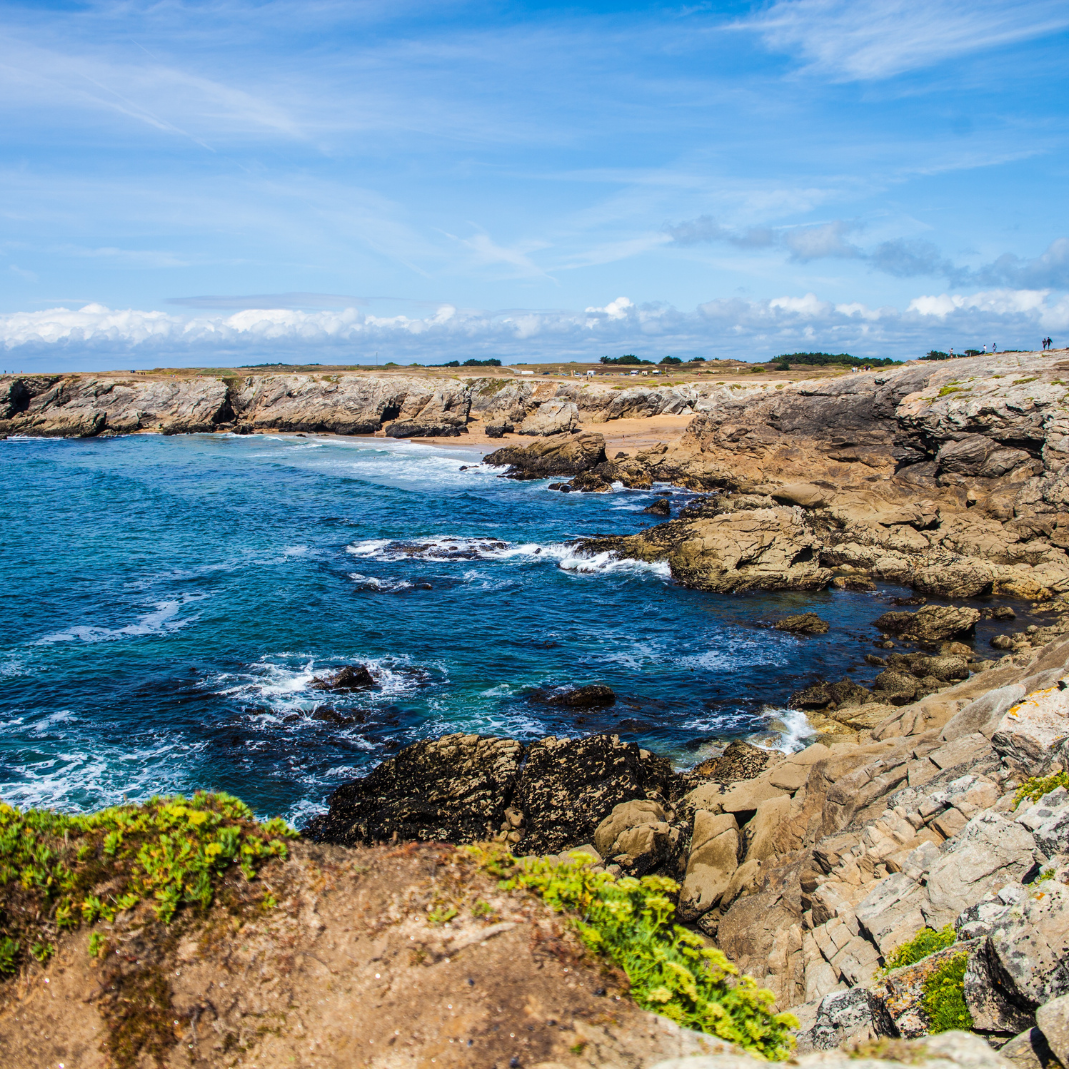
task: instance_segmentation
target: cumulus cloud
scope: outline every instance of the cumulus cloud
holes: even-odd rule
[[[1069,239],[1061,238],[1054,241],[1040,256],[1026,261],[1008,252],[975,273],[976,280],[983,285],[1000,285],[1025,288],[1044,288],[1069,289]]]
[[[606,351],[735,356],[753,360],[805,348],[910,359],[932,348],[963,348],[995,340],[1002,348],[1034,348],[1043,334],[1069,332],[1069,298],[1043,290],[1001,288],[965,294],[947,293],[917,296],[904,311],[893,307],[871,308],[859,302],[833,304],[812,293],[757,300],[715,298],[688,312],[663,304],[638,304],[625,296],[581,311],[517,309],[494,312],[462,309],[443,302],[425,315],[376,316],[358,308],[310,311],[288,308],[246,308],[229,315],[183,316],[156,310],[112,310],[100,304],[0,315],[0,347],[8,354],[7,362],[22,370],[90,369],[120,365],[255,363],[273,359],[343,364],[368,362],[377,352],[381,361],[435,363],[474,355],[495,356],[507,362],[536,360],[595,359]]]

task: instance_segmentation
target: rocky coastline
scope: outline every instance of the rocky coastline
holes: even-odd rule
[[[957,956],[965,960],[962,996],[975,1034],[1018,1066],[1053,1065],[1034,1056],[1038,1036],[1055,1047],[1069,1001],[1069,638],[1009,654],[991,667],[904,705],[880,707],[881,718],[845,740],[829,736],[789,755],[733,741],[720,755],[687,772],[619,737],[549,738],[526,744],[514,739],[454,735],[415,744],[331,796],[329,810],[305,830],[314,841],[352,845],[399,841],[501,842],[518,856],[582,856],[597,869],[619,876],[666,875],[678,881],[677,918],[714,941],[738,967],[774,992],[778,1006],[797,1015],[799,1050],[830,1050],[846,1042],[916,1040],[934,1029],[923,999],[925,981],[940,964]],[[927,929],[952,932],[950,948],[896,969],[894,952]]]

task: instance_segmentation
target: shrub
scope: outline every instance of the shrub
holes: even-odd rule
[[[948,353],[940,351],[933,350],[928,352],[920,359],[927,361],[937,361],[946,360],[950,358]]]
[[[679,358],[668,356],[663,357],[659,363],[662,365],[679,365],[684,362]]]
[[[919,931],[911,940],[897,948],[885,965],[884,972],[915,964],[933,953],[947,948],[956,942],[956,933],[950,924],[939,930],[925,928]]]
[[[463,366],[467,367],[471,366],[478,367],[501,367],[501,361],[496,358],[491,358],[484,360],[469,358],[463,362]],[[455,364],[451,366],[457,366]]]
[[[589,859],[575,854],[575,862],[561,863],[551,859],[526,860],[504,885],[507,889],[523,888],[537,893],[555,910],[575,913],[574,925],[586,948],[609,958],[626,972],[635,1002],[686,1027],[712,1034],[773,1060],[787,1057],[793,1044],[789,1031],[798,1025],[791,1014],[771,1012],[775,996],[738,971],[719,950],[705,946],[702,938],[672,922],[678,883],[661,876],[613,878],[610,874],[590,872]],[[487,866],[503,875],[516,860],[507,855]]]
[[[1016,792],[1014,800],[1015,809],[1026,799],[1031,802],[1036,802],[1046,794],[1060,787],[1069,789],[1069,771],[1060,771],[1045,777],[1031,777],[1023,782]]]
[[[964,977],[968,957],[967,953],[963,952],[949,959],[924,982],[923,1005],[930,1024],[930,1032],[934,1034],[953,1030],[972,1031],[973,1019],[964,998]]]
[[[230,795],[198,792],[189,800],[182,797],[155,797],[142,805],[123,805],[85,816],[71,816],[47,810],[25,811],[0,803],[0,973],[15,971],[21,946],[43,961],[54,950],[54,939],[61,929],[114,919],[117,913],[151,900],[158,919],[167,924],[183,904],[207,909],[223,879],[236,868],[248,882],[255,878],[257,866],[267,859],[288,856],[285,839],[297,835],[280,818],[258,824],[245,804]]]
[[[794,364],[809,366],[827,366],[831,365],[880,367],[895,365],[900,363],[890,358],[862,358],[843,353],[835,354],[817,352],[815,353],[800,353],[782,354],[772,359],[780,362],[780,366]]]
[[[627,354],[617,358],[611,358],[607,356],[600,357],[600,362],[605,365],[629,366],[636,365],[650,365],[652,361],[639,359],[635,354]]]

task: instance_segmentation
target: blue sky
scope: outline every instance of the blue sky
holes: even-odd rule
[[[933,347],[1035,347],[1044,334],[1069,337],[1069,209],[1066,202],[1069,2],[980,0],[776,0],[761,4],[378,2],[129,2],[0,4],[0,369],[29,370],[273,360],[433,362],[472,355],[520,361],[636,353],[764,358],[782,352],[816,348],[909,359]]]

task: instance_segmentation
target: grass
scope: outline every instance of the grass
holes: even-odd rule
[[[968,954],[964,952],[953,956],[924,981],[923,1005],[930,1024],[930,1033],[935,1034],[952,1030],[971,1031],[973,1027],[973,1019],[965,1001],[963,986]]]
[[[1069,772],[1061,771],[1045,777],[1031,777],[1023,782],[1017,790],[1014,799],[1014,807],[1018,807],[1024,801],[1036,802],[1046,794],[1060,787],[1069,789]]]
[[[525,889],[540,895],[553,909],[570,914],[579,937],[590,951],[604,956],[623,969],[630,981],[630,994],[638,1004],[680,1024],[736,1044],[766,1059],[784,1059],[794,1046],[790,1031],[798,1021],[789,1013],[773,1014],[774,995],[747,976],[741,976],[720,950],[707,946],[702,938],[672,922],[679,885],[666,877],[620,878],[590,871],[590,858],[576,854],[570,863],[541,858],[518,863],[511,855],[472,848],[488,871],[503,877],[505,889]]]
[[[956,933],[950,924],[939,930],[925,928],[920,931],[908,942],[898,947],[888,960],[883,970],[884,973],[900,968],[915,964],[932,954],[953,945],[956,941]]]
[[[52,954],[60,932],[115,919],[117,914],[149,901],[159,921],[166,925],[183,906],[207,910],[223,882],[240,872],[246,881],[254,880],[259,866],[273,857],[287,857],[286,839],[297,836],[280,818],[259,824],[242,801],[227,795],[197,792],[193,797],[155,797],[143,804],[114,807],[87,816],[73,816],[46,810],[20,810],[0,802],[0,974],[13,974],[31,956],[42,962]],[[90,940],[90,953],[101,953],[102,939]]]

